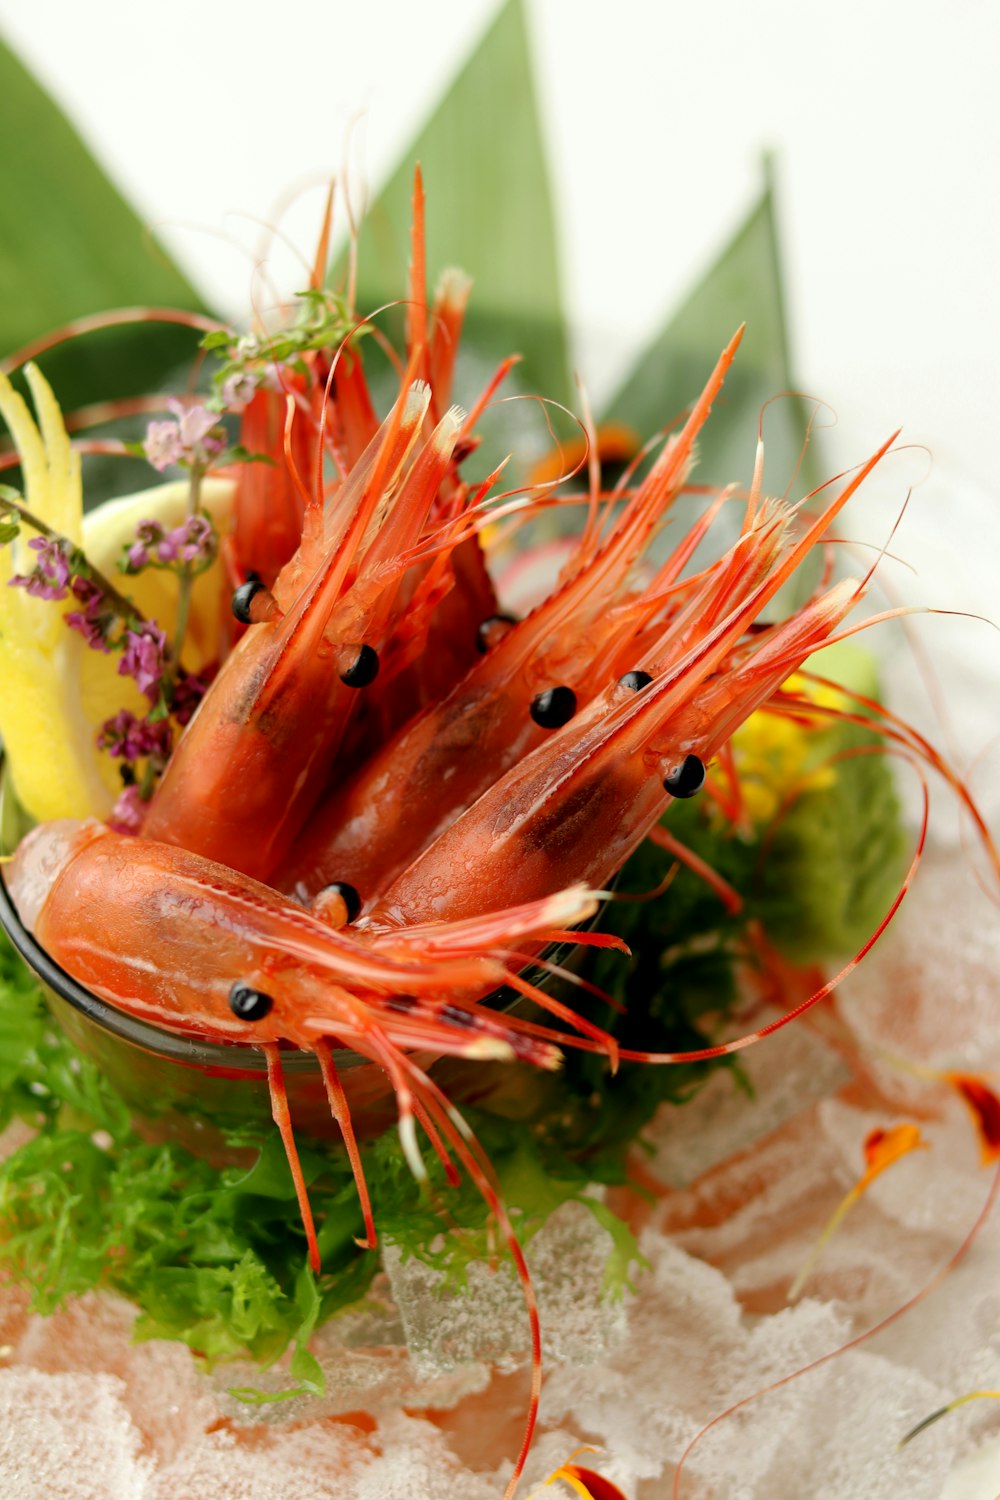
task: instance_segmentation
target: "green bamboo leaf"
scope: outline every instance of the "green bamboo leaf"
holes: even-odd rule
[[[532,74],[528,33],[522,0],[508,0],[424,127],[403,154],[399,166],[372,205],[360,234],[358,307],[362,312],[405,295],[414,162],[421,162],[427,200],[427,255],[429,290],[445,267],[458,265],[475,279],[465,341],[480,356],[494,361],[516,350],[525,357],[516,377],[521,388],[566,401],[571,389],[560,290],[554,215]]]
[[[0,40],[0,135],[7,144],[0,156],[0,191],[4,229],[0,245],[0,351],[6,354],[76,318],[124,305],[160,305],[201,310],[201,299],[107,177],[64,114],[7,47]],[[156,387],[171,368],[191,356],[197,337],[183,328],[148,325],[101,332],[39,359],[65,408],[102,398],[140,393]]]
[[[749,480],[754,460],[758,420],[765,401],[792,388],[773,188],[767,163],[762,195],[730,243],[641,356],[601,417],[626,422],[644,438],[683,413],[704,383],[717,356],[740,324],[746,322],[744,340],[705,431],[697,473],[699,481],[714,484]],[[784,491],[798,460],[807,423],[802,401],[794,396],[774,402],[766,413],[764,430],[767,472],[772,488]]]

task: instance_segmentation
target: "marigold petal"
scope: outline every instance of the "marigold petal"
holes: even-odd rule
[[[1000,1097],[978,1076],[954,1072],[946,1075],[947,1081],[956,1089],[972,1114],[980,1140],[982,1163],[987,1166],[1000,1158]]]

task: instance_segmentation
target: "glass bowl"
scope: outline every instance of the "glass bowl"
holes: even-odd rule
[[[220,1164],[241,1154],[227,1145],[227,1138],[251,1128],[266,1128],[272,1119],[264,1053],[250,1044],[208,1042],[168,1030],[124,1012],[87,989],[54,961],[19,919],[0,862],[0,925],[45,992],[54,1021],[137,1113],[137,1126],[151,1139],[169,1139]],[[417,1051],[413,1060],[431,1073],[453,1103],[482,1105],[513,1119],[536,1111],[554,1076],[514,1063],[474,1061]],[[369,1060],[346,1048],[336,1050],[337,1065],[357,1136],[368,1139],[390,1127],[397,1117],[393,1090],[385,1071]],[[318,1063],[312,1053],[282,1047],[282,1065],[295,1135],[316,1139],[340,1139],[340,1131],[332,1117]],[[12,850],[27,829],[13,804],[0,748],[0,794],[4,808],[3,846]],[[493,1007],[526,1015],[541,1014],[513,990],[503,988],[482,1002]],[[544,955],[571,967],[587,950],[563,945]],[[557,987],[544,970],[531,978],[552,993]]]

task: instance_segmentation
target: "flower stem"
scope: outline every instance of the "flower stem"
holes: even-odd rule
[[[22,522],[45,538],[58,542],[67,549],[83,558],[90,578],[101,590],[108,601],[123,618],[132,618],[142,624],[146,618],[130,599],[120,593],[113,583],[93,565],[81,550],[60,533],[54,530],[21,503],[6,496],[0,496],[0,509],[18,516]]]
[[[165,677],[168,703],[180,658],[188,623],[194,574],[193,564],[189,562],[180,570],[176,622],[173,646]],[[195,517],[198,512],[201,484],[204,471],[198,463],[191,463],[188,497],[188,517]]]

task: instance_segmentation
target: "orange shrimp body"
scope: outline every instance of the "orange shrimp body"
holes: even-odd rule
[[[523,756],[545,740],[549,731],[531,712],[540,695],[554,688],[585,702],[604,686],[614,668],[624,671],[634,662],[618,663],[640,624],[658,609],[665,578],[658,574],[647,594],[620,610],[629,574],[688,475],[695,441],[739,345],[740,331],[722,355],[681,434],[669,444],[600,547],[584,538],[559,585],[548,599],[520,624],[496,620],[498,639],[482,641],[486,653],[445,698],[408,723],[374,753],[348,783],[334,792],[276,875],[281,888],[309,895],[333,880],[348,880],[365,894],[384,886]]]
[[[270,615],[247,632],[225,663],[174,754],[147,814],[143,832],[153,840],[178,844],[255,877],[266,878],[281,859],[320,794],[357,698],[357,665],[366,660],[375,662],[394,629],[396,590],[450,457],[458,421],[445,418],[404,479],[402,471],[416,442],[429,397],[426,388],[413,387],[398,403],[339,493],[329,516],[307,518],[307,535],[277,581]]]
[[[409,1046],[434,1046],[437,1051],[510,1060],[517,1055],[547,1068],[556,1062],[554,1051],[475,1009],[475,1002],[504,983],[508,966],[489,954],[489,945],[545,935],[547,928],[587,916],[596,904],[581,887],[552,900],[435,931],[424,940],[346,934],[254,880],[179,848],[117,834],[96,821],[64,820],[42,825],[22,841],[11,867],[10,888],[23,918],[52,956],[86,985],[117,1006],[161,1026],[221,1042],[290,1042],[308,1051],[322,1037],[369,1055],[369,1037],[381,1010]],[[230,1004],[235,983],[266,993],[272,1004],[250,1025]],[[436,999],[444,995],[466,1007],[461,1015],[429,1005],[389,1011],[388,998],[403,995]]]
[[[583,886],[514,909],[407,933],[348,937],[258,882],[177,847],[121,836],[94,821],[65,820],[41,825],[23,840],[11,865],[9,885],[23,921],[60,964],[119,1008],[169,1027],[216,1040],[252,1042],[266,1054],[273,1112],[289,1161],[314,1271],[321,1269],[318,1242],[285,1094],[279,1043],[289,1041],[316,1054],[356,1180],[369,1248],[377,1239],[365,1176],[331,1042],[350,1046],[386,1070],[397,1096],[401,1145],[415,1175],[427,1176],[416,1141],[416,1121],[455,1182],[454,1156],[468,1171],[500,1227],[521,1283],[532,1331],[532,1393],[522,1450],[506,1494],[513,1496],[536,1422],[541,1378],[541,1333],[531,1277],[506,1210],[480,1163],[471,1132],[407,1049],[423,1049],[470,1058],[526,1061],[543,1068],[557,1067],[561,1053],[536,1025],[497,1017],[475,1003],[511,974],[503,956],[513,946],[543,942],[595,912],[597,902]]]
[[[700,787],[705,765],[749,713],[767,699],[800,661],[829,635],[855,601],[857,585],[849,581],[815,603],[803,617],[794,646],[777,635],[736,670],[707,683],[716,662],[731,647],[723,631],[714,647],[636,691],[624,680],[596,698],[587,710],[500,780],[391,884],[364,920],[372,927],[465,916],[484,904],[517,902],[530,890],[540,893],[561,888],[569,870],[595,887],[607,882],[649,833],[671,801],[670,786],[684,797]]]
[[[301,538],[306,508],[287,464],[250,463],[240,467],[234,511],[235,524],[232,539],[236,581],[241,581],[252,572],[270,589],[283,566],[295,554]],[[242,416],[240,434],[241,443],[250,453],[279,454],[284,431],[286,398],[282,393],[262,388],[253,395]],[[298,420],[292,427],[292,459],[302,473],[312,472],[317,444],[316,423]],[[299,400],[306,400],[302,376],[290,378],[290,392]]]

